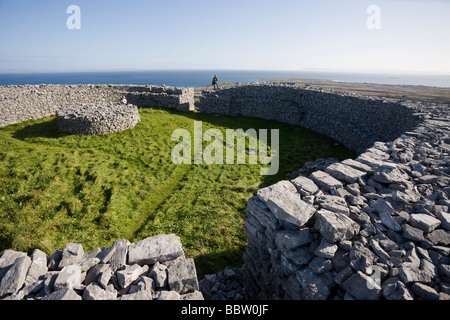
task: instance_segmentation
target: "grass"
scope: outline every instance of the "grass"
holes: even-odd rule
[[[103,136],[77,136],[65,135],[58,132],[55,117],[29,121],[0,129],[0,253],[9,248],[30,253],[37,247],[49,255],[69,242],[81,243],[86,251],[97,247],[110,246],[114,240],[124,238],[133,242],[162,233],[174,233],[180,236],[186,255],[195,259],[199,278],[227,267],[240,267],[246,242],[244,224],[247,201],[259,189],[286,178],[286,174],[299,169],[304,162],[323,157],[335,157],[341,160],[356,157],[354,153],[330,139],[309,130],[263,119],[207,115],[191,112],[187,113],[157,108],[140,108],[141,121],[134,129]],[[277,176],[260,176],[261,165],[174,165],[171,160],[171,151],[178,142],[172,142],[170,137],[174,129],[187,128],[193,137],[194,120],[203,121],[203,129],[216,128],[224,132],[228,128],[280,129],[280,170]]]

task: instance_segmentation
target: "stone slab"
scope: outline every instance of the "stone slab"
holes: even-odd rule
[[[306,224],[312,217],[317,210],[311,205],[304,202],[294,186],[288,181],[282,181],[272,186],[258,191],[258,197],[265,200],[268,207],[275,217],[283,221],[296,225],[300,227]]]
[[[367,175],[367,172],[361,171],[354,168],[350,166],[348,166],[342,163],[335,163],[328,166],[325,170],[325,172],[329,174],[335,178],[341,181],[348,183],[355,183],[358,179]]]
[[[157,262],[163,262],[173,260],[179,257],[184,256],[184,252],[182,246],[180,238],[173,234],[168,235],[159,235],[142,240],[132,244],[128,248],[128,265],[137,264],[142,265],[146,264],[151,265]]]
[[[343,186],[342,182],[336,179],[327,173],[319,170],[320,171],[313,172],[310,176],[310,177],[319,187],[323,188],[328,192],[330,192],[331,188],[336,188],[334,189],[342,188]]]
[[[351,239],[353,236],[359,232],[360,228],[359,224],[355,222],[345,215],[340,213],[332,212],[324,209],[317,211],[317,216],[315,224],[315,228],[319,231],[324,238],[330,242],[334,242]]]

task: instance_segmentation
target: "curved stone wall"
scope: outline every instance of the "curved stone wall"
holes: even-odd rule
[[[446,106],[394,103],[358,96],[302,89],[287,85],[251,85],[216,91],[205,91],[197,106],[201,112],[259,117],[307,127],[332,137],[361,154],[357,158],[334,163],[291,180],[285,180],[261,190],[248,201],[246,227],[248,238],[244,257],[243,277],[247,299],[278,299],[313,300],[338,299],[376,300],[450,299],[450,174],[450,117]]]
[[[331,137],[357,152],[361,152],[377,141],[389,141],[414,127],[418,120],[414,115],[414,111],[410,108],[399,103],[386,102],[361,96],[347,95],[300,88],[292,85],[268,85],[244,85],[216,91],[203,91],[203,95],[195,106],[200,112],[232,115],[236,116],[240,115],[274,120],[295,125],[306,127]]]
[[[233,272],[233,276],[242,274],[247,299],[450,299],[450,120],[448,108],[444,106],[396,103],[356,96],[302,89],[292,86],[254,85],[237,87],[216,91],[205,91],[197,106],[200,112],[258,117],[304,126],[328,135],[360,153],[358,158],[330,164],[305,176],[283,181],[261,190],[248,201],[246,227],[248,238],[242,272]],[[35,94],[15,99],[29,105],[37,101],[45,105],[46,96]],[[207,277],[202,288],[222,287],[217,277]],[[143,96],[135,89],[136,99]],[[67,89],[68,96],[77,90]],[[27,118],[40,115],[31,112]]]
[[[130,104],[141,106],[162,106],[179,110],[186,111],[194,110],[194,88],[177,88],[161,86],[106,85],[22,85],[20,86],[0,86],[0,127],[33,119],[39,119],[48,116],[54,115],[57,109],[63,106],[68,106],[80,104],[101,104],[110,103],[117,104],[124,95]]]
[[[66,106],[61,108],[56,111],[56,118],[59,131],[70,134],[77,135],[102,135],[110,133],[119,132],[133,128],[140,122],[140,118],[138,108],[134,105],[100,104],[93,104],[89,105],[84,105]]]
[[[244,280],[248,299],[303,299],[310,300],[343,299],[371,300],[376,299],[401,300],[423,299],[438,300],[450,300],[450,176],[450,117],[446,106],[405,105],[411,115],[420,116],[420,120],[412,130],[392,136],[392,141],[374,143],[354,160],[350,159],[329,165],[325,169],[259,190],[257,196],[248,201],[246,227],[248,234],[248,242],[244,257]],[[372,128],[382,127],[383,123],[377,123]]]

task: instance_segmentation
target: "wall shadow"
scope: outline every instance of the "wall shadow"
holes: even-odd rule
[[[216,253],[210,253],[198,256],[199,257],[194,258],[195,263],[197,272],[197,277],[199,281],[203,279],[206,275],[210,274],[214,274],[218,272],[222,271],[226,268],[224,266],[231,268],[242,268],[243,264],[242,257],[245,251],[245,247],[234,250],[228,250]],[[234,265],[230,264],[231,260],[236,264]]]
[[[242,257],[245,250],[245,245],[234,250],[227,250],[215,253],[209,253],[195,257],[195,261],[199,280],[203,278],[206,274],[211,274],[221,271],[226,267],[234,268],[236,267],[240,268],[243,264]],[[253,125],[253,121],[248,121],[248,127],[242,126],[242,121],[236,121],[237,117],[226,115],[218,115],[195,112],[179,111],[179,110],[162,107],[139,106],[139,110],[143,110],[149,108],[156,110],[162,110],[170,114],[177,115],[196,121],[201,121],[215,127],[223,127],[233,129],[242,129],[247,130]],[[56,117],[48,120],[40,120],[37,124],[35,120],[29,124],[25,123],[17,130],[13,134],[13,138],[24,141],[35,138],[59,138],[67,135],[58,131]],[[287,124],[272,120],[263,119],[255,117],[243,117],[257,120],[260,128],[268,129],[283,128],[289,129],[291,134],[301,127]],[[286,178],[282,165],[287,160],[282,157],[280,159],[280,171],[278,175],[261,177],[261,182],[258,189],[275,183]],[[305,164],[302,161],[294,162],[298,160],[294,157],[288,165],[291,169],[298,170]],[[9,247],[11,239],[0,239],[0,245],[3,247]],[[326,136],[305,128],[300,128],[306,130],[307,134],[312,134],[325,137]],[[247,215],[244,209],[240,214],[244,217]],[[315,161],[317,158],[311,158],[307,161]],[[139,229],[134,235],[139,234]],[[330,156],[333,154],[330,149]],[[340,148],[346,148],[341,145]],[[327,137],[331,141],[333,140]]]
[[[59,138],[65,135],[58,130],[56,118],[51,120],[40,123],[28,125],[23,128],[16,131],[13,135],[14,138],[20,140],[25,141],[26,139],[39,138]]]
[[[325,152],[327,158],[334,157],[337,149],[347,150],[345,159],[340,159],[340,161],[350,158],[356,159],[357,153],[327,136],[306,128],[281,122],[253,117],[244,117],[246,118],[258,120],[259,127],[269,130],[278,128],[283,129],[292,136],[285,137],[280,134],[280,168],[279,173],[273,176],[262,176],[261,181],[258,186],[258,190],[265,187],[275,184],[279,181],[288,179],[286,174],[300,169],[304,167],[305,161],[316,161],[317,159],[313,153],[307,155],[301,161],[297,154],[291,155],[289,146],[283,150],[282,146],[283,142],[283,137],[287,141],[298,132],[299,135],[313,136],[317,136],[319,142],[323,141],[332,147]],[[217,253],[209,253],[198,256],[194,258],[196,266],[198,279],[202,280],[206,274],[213,274],[222,271],[227,267],[232,268],[241,268],[244,264],[242,258],[245,251],[246,245],[234,250],[228,250]],[[218,115],[201,113],[194,111],[189,112],[170,109],[162,107],[140,107],[141,109],[150,108],[156,110],[162,110],[174,115],[179,115],[197,121],[201,121],[215,127],[224,127],[232,129],[240,129],[247,130],[255,123],[251,121],[248,122],[248,127],[242,127],[242,121],[236,121],[237,118],[242,116],[235,117],[227,115]],[[246,214],[246,207],[240,214],[245,220]],[[292,138],[292,141],[298,141]],[[192,128],[184,128],[189,130]]]

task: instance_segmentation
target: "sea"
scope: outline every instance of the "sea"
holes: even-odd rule
[[[215,74],[221,83],[261,83],[271,79],[306,79],[325,80],[345,82],[403,85],[417,85],[450,88],[450,75],[386,74],[327,72],[280,71],[254,71],[230,70],[218,71],[194,70],[190,71],[182,70],[178,71],[119,71],[48,73],[0,73],[0,85],[53,84],[73,85],[78,84],[122,84],[170,86],[177,87],[192,87],[199,88],[209,86]]]

